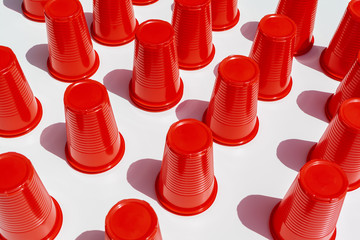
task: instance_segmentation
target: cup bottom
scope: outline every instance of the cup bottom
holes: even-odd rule
[[[294,53],[294,56],[300,56],[304,54],[305,54],[310,51],[313,46],[314,42],[314,37],[313,35],[309,43],[304,47],[300,49]]]
[[[323,58],[324,58],[325,51],[328,49],[326,47],[322,52],[320,58],[320,65],[322,69],[325,74],[326,75],[331,78],[335,80],[340,81],[345,77],[343,76],[342,76],[333,72],[330,68],[328,68],[324,62]]]
[[[229,23],[222,25],[215,26],[213,23],[212,27],[212,30],[215,31],[224,31],[230,29],[235,26],[238,22],[240,17],[240,12],[238,8],[237,10],[237,14],[234,19],[235,20],[233,20]]]
[[[26,10],[23,3],[22,2],[21,9],[22,7],[22,11],[25,17],[33,21],[40,22],[45,22],[45,18],[44,14],[43,16],[40,16],[32,14]]]
[[[158,1],[159,0],[132,0],[132,4],[135,5],[141,5],[139,6],[143,5],[146,5],[154,3]]]
[[[281,99],[287,96],[290,92],[292,88],[293,83],[292,78],[293,77],[290,77],[290,81],[288,85],[285,90],[280,93],[279,93],[275,95],[270,96],[268,95],[264,95],[259,92],[258,96],[258,100],[265,101],[276,101]]]
[[[191,64],[181,63],[179,61],[179,68],[183,70],[197,70],[202,68],[206,66],[213,60],[215,53],[215,47],[213,43],[212,45],[212,50],[208,58],[203,61],[203,62],[195,64]]]

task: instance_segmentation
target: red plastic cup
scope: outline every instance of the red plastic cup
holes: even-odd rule
[[[345,76],[348,72],[355,61],[358,53],[360,49],[360,34],[358,30],[360,27],[360,0],[351,0],[348,5],[344,15],[328,47],[322,53],[320,59],[320,64],[325,73],[326,74],[333,79],[341,81]]]
[[[217,182],[214,175],[212,135],[210,130],[206,125],[199,121],[194,119],[185,119],[172,124],[167,134],[165,147],[161,169],[156,181],[156,193],[161,204],[168,210],[176,214],[183,215],[193,215],[201,213],[210,207],[216,198],[217,190]]]
[[[82,7],[80,1],[76,0],[50,0],[45,6],[45,17],[48,39],[49,56],[48,61],[48,69],[51,75],[58,80],[67,81],[74,81],[88,78],[96,72],[99,66],[99,57],[93,47]]]
[[[202,68],[209,64],[215,56],[215,48],[212,42],[212,30],[211,7],[211,0],[175,0],[172,21],[175,33],[175,39],[178,55],[178,60],[180,69],[193,70]]]
[[[212,25],[212,30],[215,31],[222,31],[227,30],[233,27],[238,23],[240,16],[240,12],[237,7],[238,1],[236,0],[211,0]]]
[[[345,77],[341,82],[336,91],[335,94],[331,95],[328,100],[326,106],[325,111],[328,118],[330,121],[334,117],[341,105],[344,101],[350,98],[360,98],[360,53],[359,53],[352,67],[348,73]]]
[[[93,21],[92,25],[91,30],[92,35],[95,40],[102,44],[112,46],[125,44],[133,40],[135,36],[135,32],[138,25],[138,23],[134,15],[134,11],[131,0],[119,0],[115,1],[109,0],[93,0]]]
[[[22,10],[24,15],[31,20],[39,22],[45,22],[44,12],[44,8],[45,4],[50,0],[23,0],[22,5]]]
[[[166,110],[174,106],[181,100],[183,93],[183,83],[180,78],[177,57],[177,53],[174,41],[174,31],[171,25],[167,22],[160,20],[148,20],[140,25],[136,34],[133,74],[130,84],[130,96],[134,103],[141,109],[149,111],[161,111]]]
[[[31,239],[54,239],[61,229],[63,218],[61,208],[55,199],[50,196],[41,181],[29,159],[19,153],[11,152],[0,154],[0,239],[18,240]]]
[[[162,240],[158,219],[156,214],[152,207],[145,201],[136,199],[126,199],[120,201],[112,207],[106,217],[105,222],[105,240],[124,240],[128,239],[135,240]]]
[[[258,65],[260,69],[259,94],[258,99],[265,101],[273,101],[281,99],[288,95],[292,87],[292,79],[290,75],[292,67],[296,30],[296,25],[289,17],[282,15],[273,14],[264,16],[260,21],[249,57],[253,59]]]
[[[336,236],[336,224],[345,198],[348,181],[344,173],[339,166],[328,161],[316,159],[305,164],[300,171],[284,198],[274,209],[270,218],[270,226],[271,232],[275,240],[285,240],[289,239],[294,240],[334,240]]]
[[[294,55],[297,56],[302,55],[308,52],[312,48],[314,41],[313,32],[316,14],[318,0],[280,0],[275,14],[279,14],[287,16],[292,19],[295,23],[297,27],[296,31],[295,44]]]
[[[141,5],[139,6],[144,5],[148,5],[156,2],[159,0],[132,0],[132,4],[135,5]]]
[[[214,141],[221,144],[231,146],[244,144],[252,140],[256,135],[258,131],[259,123],[257,116],[257,103],[259,83],[259,68],[255,61],[248,57],[237,55],[226,57],[220,64],[218,70],[218,76],[216,80],[209,106],[204,115],[204,122],[208,125],[212,132]]]
[[[352,98],[344,101],[341,105],[338,112],[332,120],[319,141],[310,153],[310,159],[318,158],[328,160],[336,163],[343,169],[347,176],[349,181],[349,186],[348,191],[352,191],[360,187],[360,154],[359,156],[360,148],[360,98]]]
[[[23,135],[35,128],[42,118],[42,107],[40,101],[34,97],[33,93],[28,83],[13,51],[9,47],[0,46],[0,122],[0,137],[14,137]]]
[[[88,79],[69,85],[65,92],[64,97],[65,112],[67,136],[67,142],[65,151],[68,162],[73,168],[81,172],[92,174],[103,172],[108,170],[115,166],[122,158],[125,150],[125,145],[124,140],[117,127],[106,89],[101,83]]]

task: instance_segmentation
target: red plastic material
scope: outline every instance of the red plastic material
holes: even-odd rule
[[[284,198],[274,209],[271,215],[270,222],[270,226],[271,232],[275,240],[334,240],[336,236],[336,224],[345,198],[348,182],[346,176],[339,166],[333,163],[324,160],[314,159],[303,166]]]
[[[136,199],[126,199],[120,201],[112,207],[106,217],[105,222],[105,240],[162,240],[158,219],[156,214],[152,207],[145,201],[140,200]]]
[[[345,76],[348,72],[355,61],[358,53],[360,49],[360,34],[358,30],[360,27],[360,0],[351,0],[348,5],[344,15],[328,47],[329,48],[324,49],[320,58],[320,64],[325,73],[330,77],[336,80],[341,81]]]
[[[44,8],[45,4],[50,0],[23,0],[22,5],[22,10],[24,15],[31,20],[39,22],[45,22],[44,12]]]
[[[165,147],[161,169],[156,181],[156,191],[158,199],[165,208],[174,213],[181,215],[193,215],[201,213],[210,207],[216,198],[217,190],[217,183],[214,175],[213,158],[213,152],[212,135],[210,130],[206,125],[199,121],[194,119],[185,119],[172,124],[167,134]]]
[[[213,60],[215,53],[215,48],[212,42],[212,30],[211,7],[211,0],[175,0],[172,21],[175,33],[175,39],[178,55],[179,65],[180,69],[193,70],[202,68],[209,64]]]
[[[40,101],[35,98],[13,51],[9,47],[0,46],[0,122],[0,137],[14,137],[23,135],[35,128],[39,123],[42,117],[42,107]]]
[[[210,127],[215,142],[225,145],[239,145],[244,144],[252,140],[257,135],[259,124],[257,116],[257,103],[259,83],[259,76],[260,72],[257,63],[250,58],[238,55],[234,55],[226,58],[220,63],[218,70],[218,74],[210,102],[207,110],[204,115],[204,122]]]
[[[54,239],[61,229],[63,218],[61,208],[55,199],[50,196],[41,181],[29,159],[19,153],[11,152],[0,154],[0,239],[16,240],[35,239],[50,240]]]
[[[318,158],[328,160],[336,163],[343,169],[347,176],[349,181],[349,186],[348,191],[352,191],[360,187],[360,154],[359,156],[360,148],[360,98],[353,98],[346,100],[342,103],[338,112],[332,120],[319,141],[310,154],[310,159]]]
[[[91,174],[103,172],[108,170],[115,166],[122,158],[125,150],[125,145],[123,137],[118,131],[106,88],[101,83],[91,80],[83,80],[69,85],[65,92],[64,97],[65,112],[67,136],[66,153],[67,159],[70,165],[75,169],[81,172]]]
[[[222,31],[227,30],[233,27],[238,23],[240,16],[240,12],[237,7],[239,1],[235,0],[211,0],[212,25],[212,30],[215,31]]]
[[[133,40],[135,36],[135,32],[138,25],[137,20],[135,19],[133,6],[131,0],[111,1],[113,0],[93,0],[93,22],[91,27],[91,31],[93,38],[101,44],[113,46],[118,45],[122,45],[127,43]]]
[[[328,100],[326,106],[325,111],[328,118],[330,120],[334,117],[340,107],[341,104],[346,100],[350,98],[360,98],[360,53],[359,53],[352,67],[349,71],[347,75],[345,77],[341,82],[336,91]]]
[[[287,16],[292,19],[295,23],[297,27],[296,35],[295,40],[295,44],[294,55],[297,56],[302,55],[308,52],[312,48],[314,41],[313,32],[315,21],[318,0],[280,0],[275,14],[279,14]]]
[[[80,1],[76,0],[50,0],[45,6],[45,16],[48,39],[49,56],[48,61],[48,69],[51,75],[58,80],[67,81],[74,81],[87,78],[95,73],[99,66],[99,57],[93,47],[82,7]]]
[[[180,78],[177,57],[177,53],[174,40],[174,31],[171,25],[167,22],[160,20],[148,20],[140,25],[136,34],[133,74],[130,86],[130,96],[134,103],[141,109],[149,111],[164,111],[176,105],[181,100],[183,93],[183,83]]]
[[[292,67],[296,30],[296,25],[291,19],[283,15],[271,14],[273,15],[267,15],[261,19],[249,57],[253,59],[257,63],[260,68],[259,93],[258,100],[271,101],[278,100],[288,95],[291,89],[292,85],[291,71]]]
[[[139,6],[144,5],[148,5],[156,2],[159,0],[132,0],[132,4],[135,5],[141,5]]]

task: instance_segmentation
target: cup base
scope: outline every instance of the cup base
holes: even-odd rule
[[[138,5],[142,6],[143,5],[148,5],[156,2],[159,0],[132,0],[132,4],[134,5]]]
[[[325,74],[326,75],[331,78],[335,80],[340,81],[345,77],[343,76],[341,76],[331,71],[325,64],[323,59],[324,57],[325,52],[327,49],[326,47],[322,52],[320,56],[320,61],[319,59],[320,65],[322,69]]]
[[[167,110],[173,107],[182,99],[183,93],[183,82],[181,78],[180,79],[180,87],[177,95],[176,98],[165,104],[158,105],[158,104],[150,102],[146,102],[137,97],[133,92],[131,88],[131,79],[129,86],[129,94],[132,101],[136,106],[143,110],[151,112],[159,112]]]
[[[21,9],[22,7],[22,11],[25,17],[33,21],[38,22],[45,22],[45,16],[42,16],[42,17],[32,14],[26,10],[23,3],[22,2]]]
[[[290,92],[292,88],[293,83],[292,78],[293,77],[290,77],[290,81],[288,85],[285,90],[278,94],[270,96],[268,95],[264,95],[259,92],[258,99],[258,100],[265,101],[276,101],[281,99],[287,96]]]
[[[53,228],[48,235],[44,238],[41,240],[50,240],[55,239],[55,238],[59,232],[62,226],[63,220],[62,210],[61,209],[57,201],[52,197],[51,197],[53,201],[56,211],[56,217],[55,224]]]
[[[74,159],[73,159],[68,150],[68,147],[66,142],[65,148],[65,152],[68,164],[74,169],[80,172],[88,174],[96,174],[104,172],[109,170],[118,164],[122,158],[124,154],[125,150],[125,142],[123,137],[119,131],[120,143],[120,148],[118,153],[114,158],[114,159],[105,165],[98,167],[91,167],[80,164]]]
[[[199,206],[195,208],[181,208],[172,204],[168,201],[167,200],[158,190],[159,178],[160,174],[159,174],[156,179],[155,185],[155,189],[157,197],[162,206],[169,211],[175,214],[183,216],[187,216],[199,214],[203,212],[209,208],[213,203],[215,200],[217,194],[218,188],[217,181],[215,177],[214,178],[214,187],[212,192],[209,198],[206,202]]]
[[[56,79],[65,82],[72,82],[89,78],[91,76],[98,70],[100,62],[99,59],[98,53],[94,50],[95,54],[95,62],[91,69],[82,75],[78,76],[70,76],[64,75],[55,71],[52,67],[48,57],[47,63],[48,69],[51,76]]]
[[[136,25],[134,30],[127,38],[114,41],[109,40],[102,38],[95,33],[94,28],[92,23],[90,29],[91,31],[91,35],[96,42],[103,45],[110,46],[119,46],[124,45],[134,40],[135,38],[135,33],[139,25],[137,19],[136,21]]]
[[[0,130],[0,137],[8,138],[17,137],[21,136],[26,134],[32,130],[38,125],[41,120],[43,113],[42,106],[40,102],[37,98],[35,98],[38,108],[37,114],[36,115],[33,121],[27,126],[23,128],[16,130],[12,131],[8,131]]]
[[[353,191],[359,188],[360,186],[360,180],[358,180],[358,181],[348,185],[347,191],[349,191],[347,192]]]
[[[200,63],[196,64],[192,64],[180,63],[179,61],[179,68],[183,70],[197,70],[202,68],[208,65],[213,59],[215,55],[215,47],[213,43],[212,45],[212,50],[210,55],[207,59]]]
[[[224,31],[230,29],[235,26],[238,22],[240,17],[240,12],[238,8],[237,10],[237,14],[233,21],[231,21],[231,22],[224,25],[220,25],[216,26],[212,25],[212,31]]]
[[[294,56],[300,56],[304,54],[305,54],[310,51],[313,46],[314,42],[314,37],[313,35],[308,45],[307,46],[302,48],[295,52],[294,51]]]
[[[326,104],[325,105],[325,111],[326,117],[327,117],[329,121],[331,121],[335,114],[331,112],[330,111],[329,105],[331,100],[334,95],[333,93],[327,100]]]

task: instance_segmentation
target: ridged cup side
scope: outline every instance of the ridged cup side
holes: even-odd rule
[[[212,23],[212,29],[216,31],[226,30],[236,25],[239,20],[240,14],[240,13],[237,6],[239,1],[235,0],[213,0],[211,1]]]

